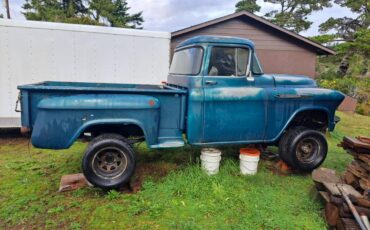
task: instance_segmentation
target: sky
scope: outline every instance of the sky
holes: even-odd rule
[[[235,10],[235,5],[238,0],[127,0],[129,6],[131,7],[130,12],[133,13],[143,11],[144,23],[144,29],[148,30],[163,31],[167,31],[171,32],[223,16],[233,13]],[[336,18],[346,16],[351,17],[355,16],[350,10],[334,5],[333,7],[325,9],[321,11],[312,13],[308,19],[314,22],[309,30],[299,33],[304,36],[314,36],[319,34],[318,30],[318,26],[329,18],[332,17]],[[25,20],[21,12],[22,10],[21,6],[24,4],[25,0],[9,0],[11,9],[11,15],[14,20]],[[256,14],[260,16],[278,7],[276,4],[266,3],[262,0],[257,0],[258,4],[262,7],[260,12]],[[0,1],[0,12],[5,15],[4,0]]]

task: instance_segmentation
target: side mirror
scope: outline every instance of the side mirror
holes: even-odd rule
[[[247,81],[254,81],[255,80],[252,74],[252,72],[250,69],[247,74],[247,78],[246,76]]]

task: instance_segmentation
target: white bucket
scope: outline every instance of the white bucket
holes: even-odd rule
[[[257,173],[259,158],[258,154],[257,156],[256,156],[240,154],[239,156],[240,160],[240,169],[242,174],[245,175],[253,175]]]
[[[213,175],[218,173],[221,159],[221,151],[217,149],[213,148],[205,148],[201,150],[201,155],[200,157],[201,161],[201,165],[204,171],[209,175]]]

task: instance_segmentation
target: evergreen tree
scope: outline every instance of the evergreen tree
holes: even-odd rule
[[[304,31],[310,28],[312,22],[307,18],[312,12],[321,10],[326,7],[331,7],[331,0],[263,0],[270,3],[278,4],[280,9],[278,10],[273,10],[269,12],[265,15],[269,20],[276,24],[285,28],[293,31],[297,33]]]
[[[252,12],[250,13],[259,12],[261,8],[256,2],[256,0],[242,0],[237,3],[236,2],[235,8],[236,6],[236,12],[245,11]]]
[[[365,30],[369,29],[370,23],[370,2],[367,0],[355,0],[357,1],[349,0],[335,0],[335,3],[339,4],[340,6],[349,8],[350,10],[358,15],[356,18],[345,17],[337,18],[330,18],[319,26],[320,32],[325,33],[333,30],[336,36],[346,41],[354,41],[356,32],[360,30]]]
[[[101,25],[117,27],[137,28],[138,26],[142,25],[143,21],[142,12],[131,14],[127,13],[130,8],[125,0],[26,0],[26,2],[23,6],[24,11],[23,13],[27,20],[34,20],[83,24]]]
[[[341,61],[339,65],[338,72],[341,76],[347,75],[350,64],[352,58],[360,55],[365,61],[369,60],[370,50],[370,32],[369,28],[370,24],[370,4],[368,0],[335,0],[334,2],[340,6],[349,8],[350,10],[358,15],[356,18],[345,17],[337,18],[330,18],[319,26],[320,33],[325,33],[333,31],[333,40],[338,40],[345,42],[340,44],[335,48],[342,57]],[[368,64],[365,64],[364,72],[369,72]]]
[[[62,0],[61,2],[63,10],[67,12],[70,11],[71,16],[74,15],[78,14],[82,14],[82,15],[87,13],[88,11],[88,9],[86,5],[85,7],[83,0]]]
[[[90,0],[89,5],[89,14],[91,15],[92,19],[99,23],[100,22],[102,22],[106,24],[107,22],[106,18],[110,16],[111,12],[114,10],[114,6],[112,1],[110,0]]]
[[[114,9],[109,20],[112,26],[119,27],[137,28],[137,27],[142,25],[143,21],[142,12],[137,13],[130,15],[129,16],[128,11],[130,8],[125,0],[117,0],[114,4]]]

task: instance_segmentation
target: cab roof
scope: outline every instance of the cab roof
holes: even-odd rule
[[[234,44],[247,45],[253,48],[255,47],[254,43],[250,40],[242,38],[237,37],[219,36],[212,36],[205,35],[201,36],[196,36],[186,40],[180,43],[176,48],[176,49],[187,46],[197,44],[204,43],[223,44]]]

